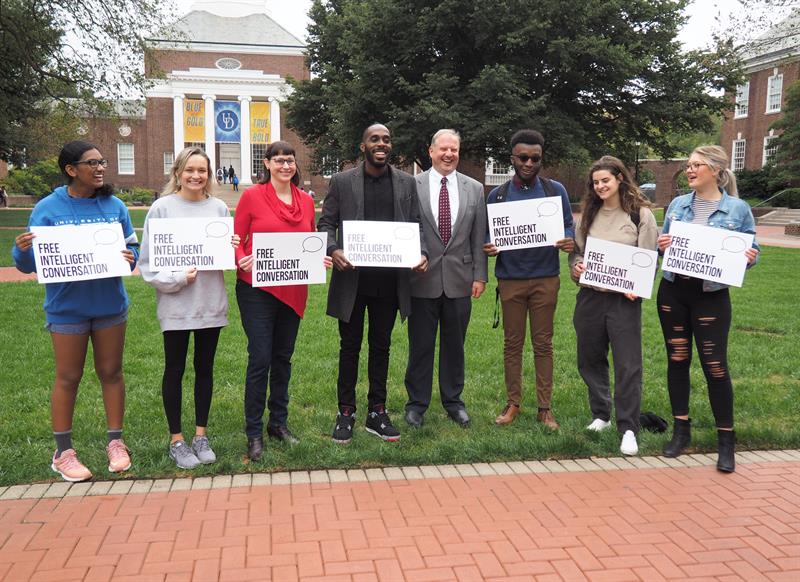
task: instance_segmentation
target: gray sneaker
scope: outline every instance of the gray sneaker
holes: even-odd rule
[[[178,467],[184,469],[192,469],[196,467],[200,464],[200,461],[190,447],[182,440],[173,443],[169,445],[169,455],[171,459],[173,459]]]
[[[203,464],[210,464],[216,462],[216,455],[210,446],[209,439],[205,436],[195,436],[192,441],[192,449],[199,462]]]

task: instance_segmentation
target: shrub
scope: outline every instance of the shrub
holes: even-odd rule
[[[155,197],[154,191],[148,189],[133,187],[135,188],[116,190],[115,195],[127,205],[135,206],[146,205],[150,205],[153,201]]]
[[[3,183],[9,195],[25,195],[37,197],[43,197],[50,193],[52,189],[42,178],[34,173],[29,169],[24,168],[22,169],[13,169],[3,181]]]
[[[800,209],[800,188],[788,188],[780,196],[776,198],[773,205],[776,206],[786,207],[794,209]]]
[[[742,199],[751,198],[766,199],[785,188],[785,182],[778,177],[774,166],[768,166],[755,170],[747,170],[743,169],[736,172],[737,184],[739,195]]]

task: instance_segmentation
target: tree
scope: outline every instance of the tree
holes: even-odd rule
[[[547,139],[547,162],[580,162],[609,151],[632,161],[635,141],[652,147],[660,156],[668,156],[675,150],[669,136],[712,129],[712,115],[725,109],[724,99],[709,92],[734,86],[739,78],[732,43],[720,44],[714,52],[682,53],[676,37],[687,0],[553,0],[535,4],[522,0],[500,0],[490,3],[478,0],[315,0],[310,12],[309,47],[310,81],[293,81],[294,91],[288,102],[288,123],[314,151],[316,159],[356,160],[361,130],[372,121],[386,122],[393,131],[394,149],[401,162],[415,161],[428,168],[427,145],[431,135],[441,127],[454,127],[462,132],[462,156],[482,161],[488,156],[507,157],[507,141],[514,129],[531,126],[542,130]]]
[[[794,187],[800,187],[800,80],[795,82],[787,89],[785,104],[782,117],[771,125],[771,129],[780,130],[781,134],[775,142],[777,149],[774,159],[775,164],[774,181],[785,183]]]
[[[164,3],[156,0],[3,0],[0,6],[0,87],[0,159],[10,160],[27,148],[42,148],[42,143],[31,143],[31,126],[52,114],[63,115],[63,111],[86,114],[102,109],[105,99],[117,99],[142,89],[145,83],[142,65],[146,33],[163,22]],[[55,110],[57,102],[65,107],[60,114]]]

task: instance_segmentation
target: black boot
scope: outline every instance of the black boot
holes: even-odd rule
[[[722,472],[730,473],[735,471],[735,457],[734,453],[736,440],[734,430],[718,430],[718,456],[717,469]]]
[[[663,450],[664,457],[675,458],[682,454],[685,448],[689,445],[691,438],[691,419],[686,420],[675,418],[674,419],[672,440],[666,444]]]
[[[257,461],[261,459],[263,452],[263,437],[253,437],[248,439],[248,450],[247,454],[251,461]]]

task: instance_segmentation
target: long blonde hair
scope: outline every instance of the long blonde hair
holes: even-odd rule
[[[735,175],[729,167],[729,159],[726,152],[722,147],[715,145],[706,145],[697,147],[691,154],[699,157],[716,173],[718,186],[726,191],[731,197],[738,197],[738,192]]]
[[[188,147],[179,152],[174,161],[169,174],[169,180],[161,192],[161,196],[166,196],[177,192],[181,189],[180,180],[180,176],[184,170],[191,156],[198,155],[202,156],[207,161],[208,179],[203,191],[206,196],[213,196],[215,189],[215,176],[212,175],[212,171],[210,159],[204,150],[199,147]]]

